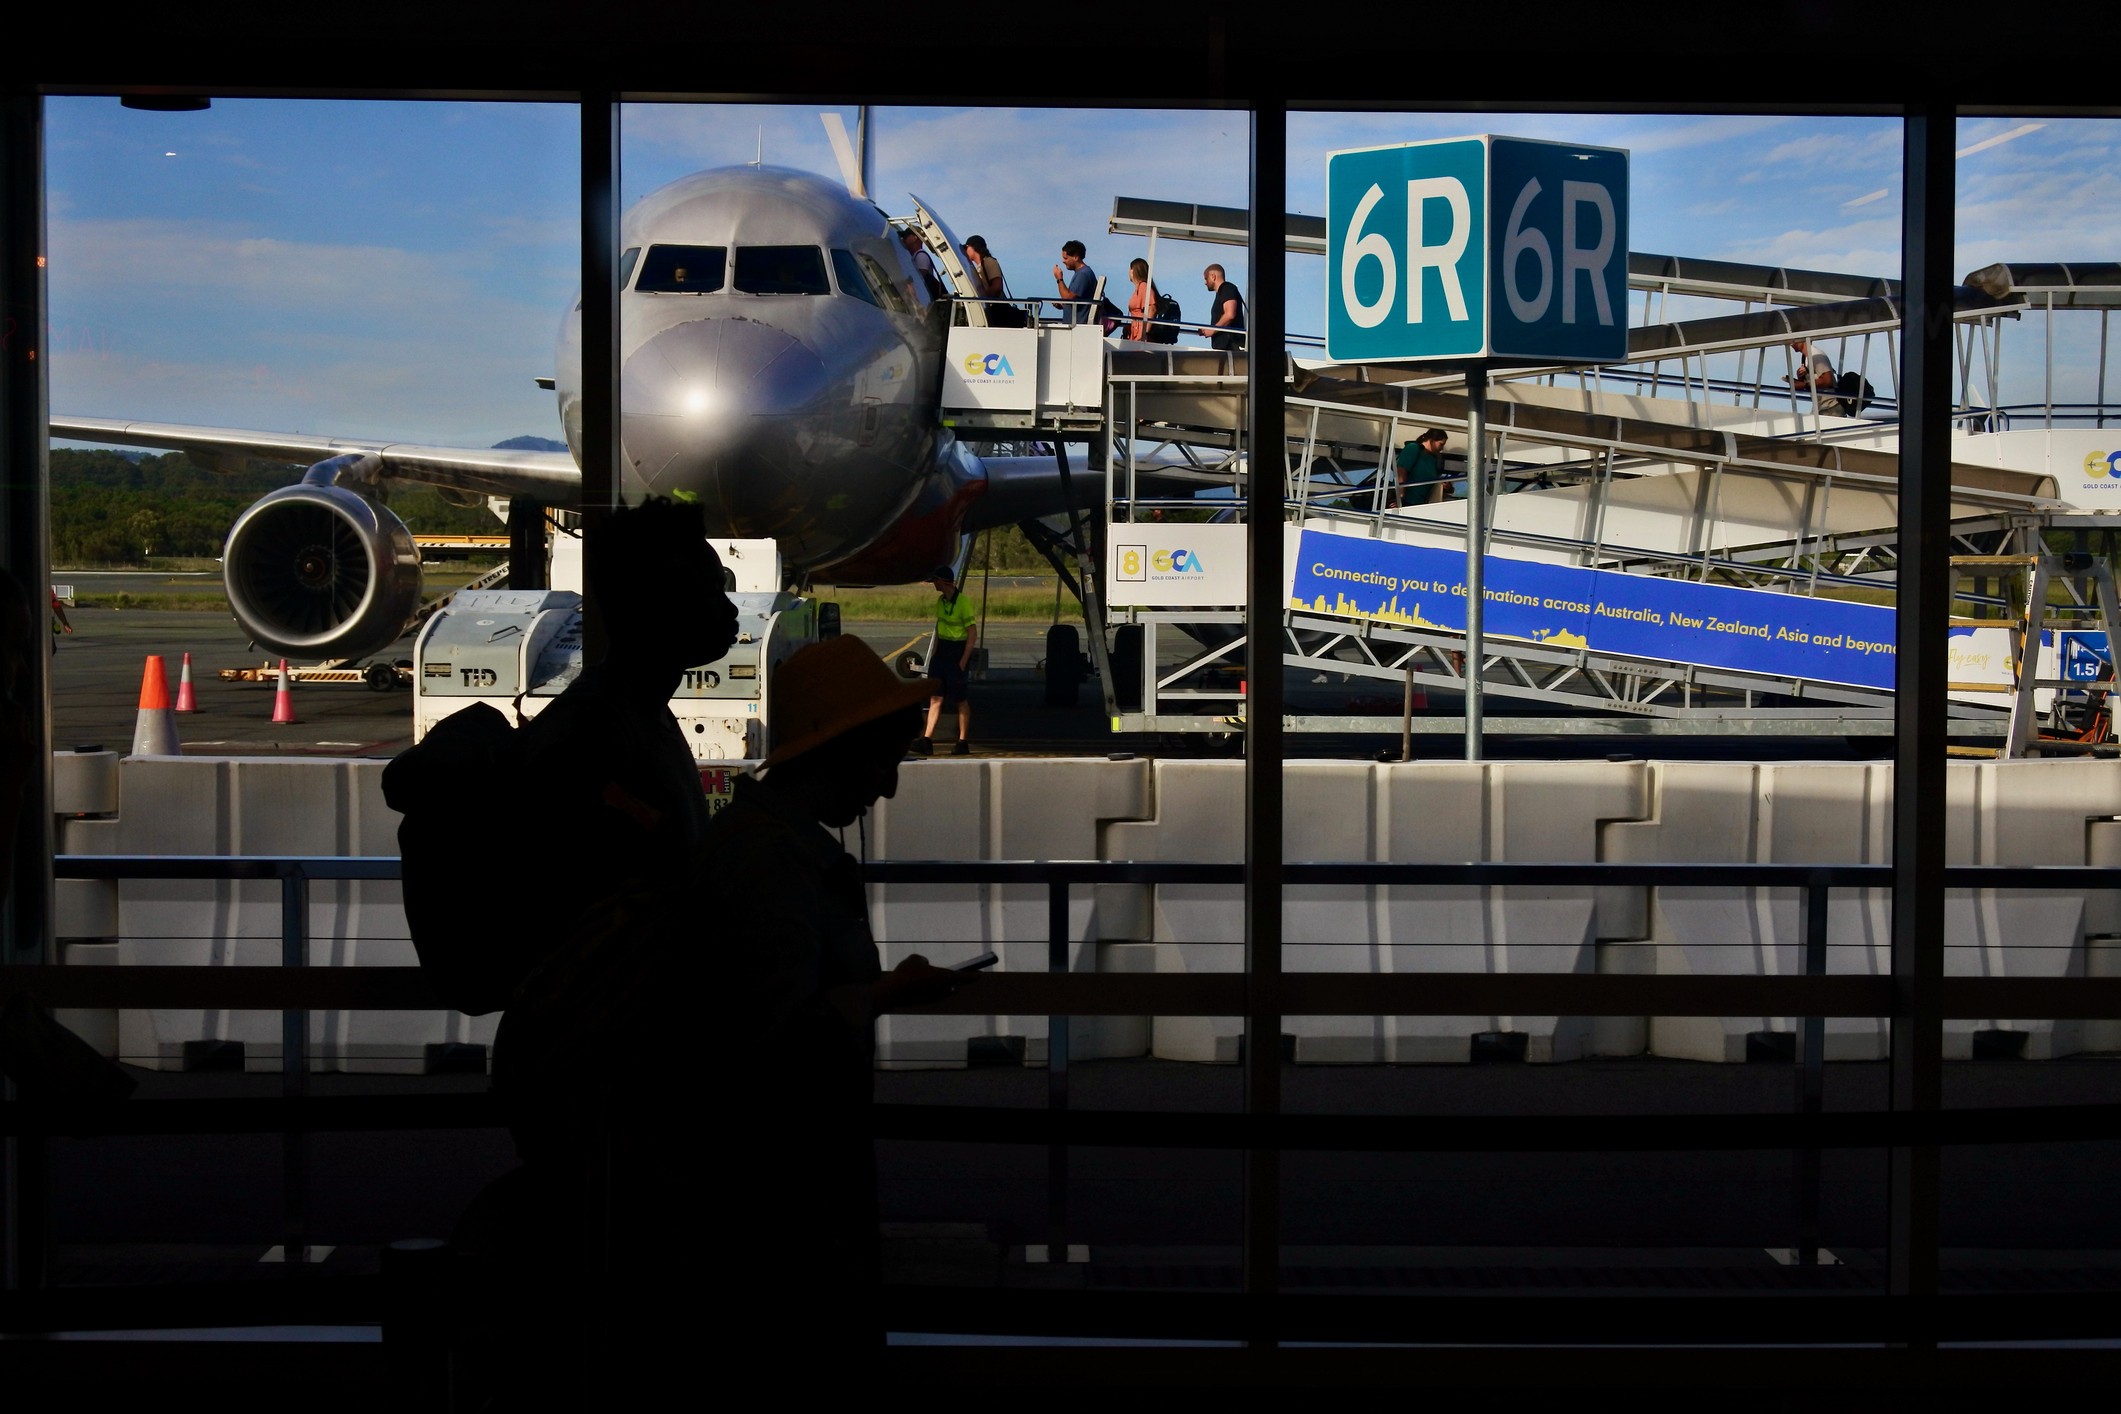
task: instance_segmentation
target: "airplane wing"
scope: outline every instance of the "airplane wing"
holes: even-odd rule
[[[207,466],[228,465],[232,459],[253,458],[307,466],[340,454],[367,452],[382,458],[386,476],[498,496],[527,496],[549,505],[567,507],[579,501],[581,475],[571,453],[427,446],[301,434],[61,416],[54,415],[49,424],[53,438],[182,451]]]

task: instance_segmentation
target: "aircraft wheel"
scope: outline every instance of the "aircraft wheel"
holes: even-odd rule
[[[364,681],[371,690],[379,693],[392,691],[399,686],[397,671],[388,664],[378,663],[369,666],[364,673]]]

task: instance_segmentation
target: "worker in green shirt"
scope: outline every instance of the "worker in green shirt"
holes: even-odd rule
[[[936,686],[929,702],[925,734],[912,745],[918,754],[933,755],[935,731],[943,707],[955,705],[958,721],[958,739],[951,754],[969,756],[970,707],[967,692],[967,674],[978,644],[978,607],[961,592],[950,566],[937,566],[928,578],[939,595],[934,643],[926,673]]]
[[[1445,474],[1442,458],[1448,435],[1443,429],[1432,428],[1401,448],[1396,457],[1397,483],[1390,489],[1389,506],[1398,508],[1404,505],[1441,503],[1446,497]],[[1448,495],[1461,494],[1456,487],[1449,487]]]

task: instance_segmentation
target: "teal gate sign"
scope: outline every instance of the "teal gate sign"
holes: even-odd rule
[[[1478,136],[1332,153],[1328,159],[1327,355],[1335,361],[1421,361],[1529,363],[1615,362],[1627,355],[1628,154],[1624,150],[1493,136]]]

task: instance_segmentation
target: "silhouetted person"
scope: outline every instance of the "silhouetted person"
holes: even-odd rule
[[[604,625],[607,650],[520,730],[490,705],[478,704],[447,717],[387,768],[382,782],[387,802],[406,817],[400,828],[407,910],[415,942],[448,1003],[475,1014],[502,1008],[524,976],[566,938],[585,910],[633,879],[672,881],[680,876],[709,816],[693,756],[667,704],[685,669],[724,657],[734,640],[736,615],[697,507],[661,499],[614,513],[590,531],[585,549],[589,596]]]
[[[385,799],[407,815],[401,830],[407,912],[422,959],[446,1001],[473,1011],[507,1008],[494,1050],[494,1085],[524,1164],[480,1193],[458,1227],[456,1242],[477,1268],[487,1326],[472,1342],[504,1376],[503,1408],[516,1407],[601,1365],[575,1362],[565,1352],[594,1356],[624,1333],[599,1319],[626,1310],[609,1223],[617,1192],[635,1185],[631,1113],[614,1113],[613,1096],[625,1079],[609,1062],[635,1059],[601,1024],[612,997],[581,981],[608,966],[609,950],[594,947],[616,900],[670,895],[680,884],[709,817],[695,762],[668,705],[685,669],[724,657],[735,638],[736,615],[697,507],[659,499],[613,514],[590,531],[584,551],[589,594],[609,649],[540,714],[519,729],[485,705],[453,713],[385,772]]]
[[[43,709],[35,689],[31,654],[48,654],[36,601],[12,572],[0,567],[0,904],[11,894],[25,793],[33,771],[38,770],[39,734],[35,724]],[[32,1105],[71,1108],[126,1098],[137,1083],[58,1020],[27,991],[14,991],[0,1007],[0,1071],[16,1084],[15,1098]]]
[[[835,837],[881,798],[892,797],[927,685],[902,683],[859,638],[844,636],[805,648],[782,665],[775,682],[772,714],[777,743],[761,779],[739,778],[733,801],[713,820],[694,871],[692,916],[714,909],[715,1035],[701,1044],[701,1061],[719,1076],[716,1167],[722,1182],[716,1243],[732,1350],[798,1358],[828,1382],[853,1374],[846,1361],[882,1344],[876,1304],[878,1230],[871,1121],[874,1018],[891,1007],[945,996],[968,978],[913,957],[888,974],[881,973],[857,861]]]

